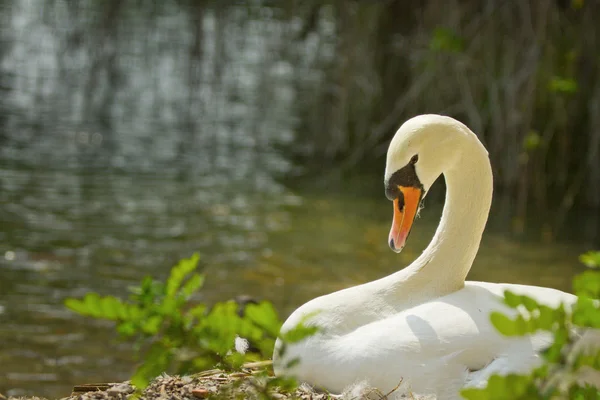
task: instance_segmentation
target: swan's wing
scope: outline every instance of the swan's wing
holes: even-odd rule
[[[522,352],[515,350],[502,355],[499,355],[495,358],[486,366],[479,370],[470,372],[467,376],[465,382],[465,387],[483,388],[487,386],[488,379],[493,375],[507,375],[512,373],[521,374],[525,374],[542,364],[542,359],[539,354],[528,349]]]
[[[298,375],[310,382],[317,382],[333,391],[340,391],[350,383],[367,379],[371,385],[385,392],[392,390],[402,381],[402,388],[425,394],[442,390],[456,392],[468,382],[484,382],[489,376],[498,371],[516,370],[523,365],[523,359],[535,358],[535,354],[548,345],[550,338],[543,335],[528,337],[504,337],[490,323],[490,312],[496,310],[507,312],[515,312],[502,304],[501,296],[506,286],[490,284],[468,283],[465,288],[449,295],[402,311],[387,314],[381,318],[356,327],[342,334],[318,335],[290,348],[291,357],[299,356]],[[537,298],[538,289],[528,290],[518,286],[515,291]],[[542,290],[543,302],[553,297]]]
[[[332,387],[337,387],[343,382],[352,382],[367,376],[371,384],[385,392],[391,390],[401,381],[417,393],[425,393],[429,390],[439,391],[443,388],[460,388],[465,382],[467,370],[477,370],[489,364],[501,351],[519,343],[532,348],[531,342],[523,338],[507,338],[500,335],[489,322],[489,311],[502,306],[497,296],[479,288],[467,288],[446,297],[420,305],[359,327],[343,335],[309,341],[300,354],[309,354],[309,364],[302,365],[303,375],[308,374],[321,382],[325,381]]]

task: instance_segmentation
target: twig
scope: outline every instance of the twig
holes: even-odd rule
[[[403,377],[402,377],[397,385],[390,391],[386,394],[384,395],[383,399],[387,399],[389,395],[390,395],[397,390],[401,385],[403,381]],[[411,396],[412,398],[412,394],[411,392]]]

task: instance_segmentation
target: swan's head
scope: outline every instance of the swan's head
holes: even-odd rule
[[[481,145],[475,135],[464,125],[458,121],[448,117],[437,115],[420,115],[405,122],[398,130],[390,143],[387,155],[385,178],[385,189],[386,197],[394,202],[394,216],[389,238],[390,249],[398,253],[403,249],[422,200],[431,186],[439,175],[453,167],[468,143],[476,143]]]

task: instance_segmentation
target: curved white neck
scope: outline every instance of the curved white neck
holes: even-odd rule
[[[411,304],[417,304],[424,300],[442,296],[462,288],[466,277],[476,256],[491,206],[493,186],[491,166],[485,150],[480,143],[474,143],[474,148],[463,152],[462,158],[450,169],[444,172],[447,190],[445,203],[440,223],[431,242],[419,257],[409,266],[398,272],[377,281],[377,285],[386,295],[401,298]]]
[[[316,317],[316,323],[327,327],[330,334],[342,334],[370,322],[437,298],[461,289],[477,253],[491,204],[493,186],[491,168],[484,146],[474,138],[472,142],[463,147],[462,158],[444,173],[447,188],[445,205],[439,226],[430,244],[411,265],[386,277],[367,283],[345,289],[314,299],[305,305],[305,312],[318,309],[320,313]]]

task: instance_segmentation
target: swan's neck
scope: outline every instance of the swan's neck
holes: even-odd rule
[[[445,203],[440,223],[430,244],[412,264],[404,269],[381,280],[387,294],[397,298],[410,299],[408,303],[419,303],[423,300],[441,296],[461,289],[476,255],[488,216],[491,204],[493,187],[491,167],[486,151],[479,142],[472,151],[465,151],[461,159],[450,169],[444,172],[447,190]]]
[[[430,244],[418,258],[409,266],[393,274],[375,281],[345,289],[313,300],[297,310],[299,318],[309,312],[319,310],[314,323],[323,326],[333,335],[341,335],[368,323],[456,291],[464,287],[464,282],[476,255],[487,219],[492,200],[492,174],[487,152],[477,140],[471,148],[464,149],[463,156],[452,168],[444,172],[447,188],[445,205],[439,226]],[[297,319],[288,319],[288,323],[297,322]]]

